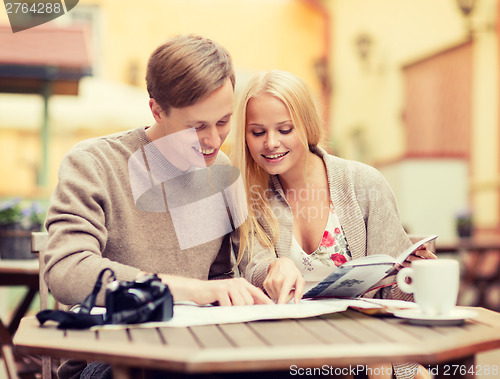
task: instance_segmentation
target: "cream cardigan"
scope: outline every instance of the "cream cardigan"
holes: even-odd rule
[[[321,147],[313,147],[312,151],[322,158],[326,167],[331,199],[343,229],[353,260],[367,255],[378,254],[387,254],[395,257],[412,244],[401,224],[394,194],[382,174],[374,168],[362,163],[343,159],[328,154]],[[270,188],[274,193],[271,202],[271,206],[279,221],[279,237],[274,249],[264,247],[254,238],[254,251],[250,255],[246,252],[239,266],[241,274],[255,285],[262,288],[271,261],[277,257],[285,257],[289,254],[292,241],[293,217],[291,210],[285,199],[281,185],[277,176],[271,176]],[[411,300],[412,296],[401,292],[395,285],[378,292],[376,297],[393,298]],[[264,220],[259,220],[264,229],[269,231],[269,224]],[[383,284],[395,283],[394,277],[383,280]],[[238,240],[234,238],[235,251],[238,251]],[[366,296],[375,296],[373,292]]]

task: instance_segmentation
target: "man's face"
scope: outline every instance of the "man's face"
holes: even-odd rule
[[[153,135],[149,134],[159,149],[170,161],[180,169],[186,169],[191,166],[202,167],[209,166],[214,163],[218,153],[230,130],[230,120],[233,113],[233,88],[229,78],[225,84],[193,105],[181,108],[171,108],[168,115],[164,113],[154,99],[150,99],[150,106],[157,124],[157,129]]]

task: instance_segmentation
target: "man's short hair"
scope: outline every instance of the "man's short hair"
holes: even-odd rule
[[[221,87],[229,77],[234,89],[235,81],[235,76],[231,57],[226,49],[217,43],[205,37],[189,35],[184,35],[171,39],[157,48],[152,54],[148,61],[146,77],[147,88],[150,98],[155,99],[165,113],[169,113],[171,107],[178,108],[189,106]]]

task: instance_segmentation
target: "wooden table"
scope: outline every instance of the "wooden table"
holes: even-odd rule
[[[26,260],[0,260],[0,286],[25,286],[28,290],[17,306],[8,324],[5,324],[0,318],[0,346],[5,367],[9,375],[12,375],[19,370],[23,369],[16,364],[16,360],[20,362],[20,357],[16,357],[12,352],[12,337],[17,329],[22,318],[26,313],[39,289],[39,267],[38,258]],[[32,372],[32,367],[28,369]]]
[[[495,287],[500,288],[500,238],[488,237],[475,237],[471,238],[463,238],[454,242],[444,244],[437,242],[436,247],[437,254],[448,253],[457,253],[462,263],[461,296],[467,291],[473,291],[475,294],[472,305],[500,311],[500,301],[493,291]]]
[[[15,311],[7,328],[10,334],[13,335],[18,326],[21,319],[26,313],[39,289],[39,266],[38,259],[34,258],[35,259],[23,260],[0,260],[0,286],[25,286],[28,290],[23,298],[19,303]]]
[[[420,362],[439,378],[474,377],[469,373],[489,370],[499,375],[500,367],[481,367],[474,364],[474,357],[476,353],[500,347],[500,314],[483,308],[476,308],[479,317],[460,326],[417,326],[393,317],[372,317],[353,310],[305,319],[290,319],[188,327],[133,328],[92,331],[59,330],[52,326],[40,327],[36,319],[32,317],[24,318],[14,339],[14,344],[18,352],[88,360],[105,361],[113,365],[115,379],[139,377],[137,368],[159,369],[185,373],[232,373],[268,371],[305,372],[306,368],[323,368],[331,372],[346,373],[359,365],[381,362]]]

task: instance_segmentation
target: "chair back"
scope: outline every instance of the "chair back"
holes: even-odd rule
[[[48,239],[48,232],[32,232],[31,237],[31,250],[33,254],[38,254],[39,266],[39,285],[40,307],[41,310],[44,310],[48,308],[48,301],[49,297],[48,292],[48,288],[43,278],[43,274],[45,267],[43,256],[43,252],[45,251]]]
[[[39,266],[39,286],[40,308],[42,310],[48,309],[49,295],[48,287],[44,280],[43,275],[45,268],[43,254],[46,249],[48,240],[48,232],[32,232],[31,237],[31,250],[33,254],[38,254]],[[50,357],[44,356],[42,358],[42,379],[52,379],[52,361]]]

